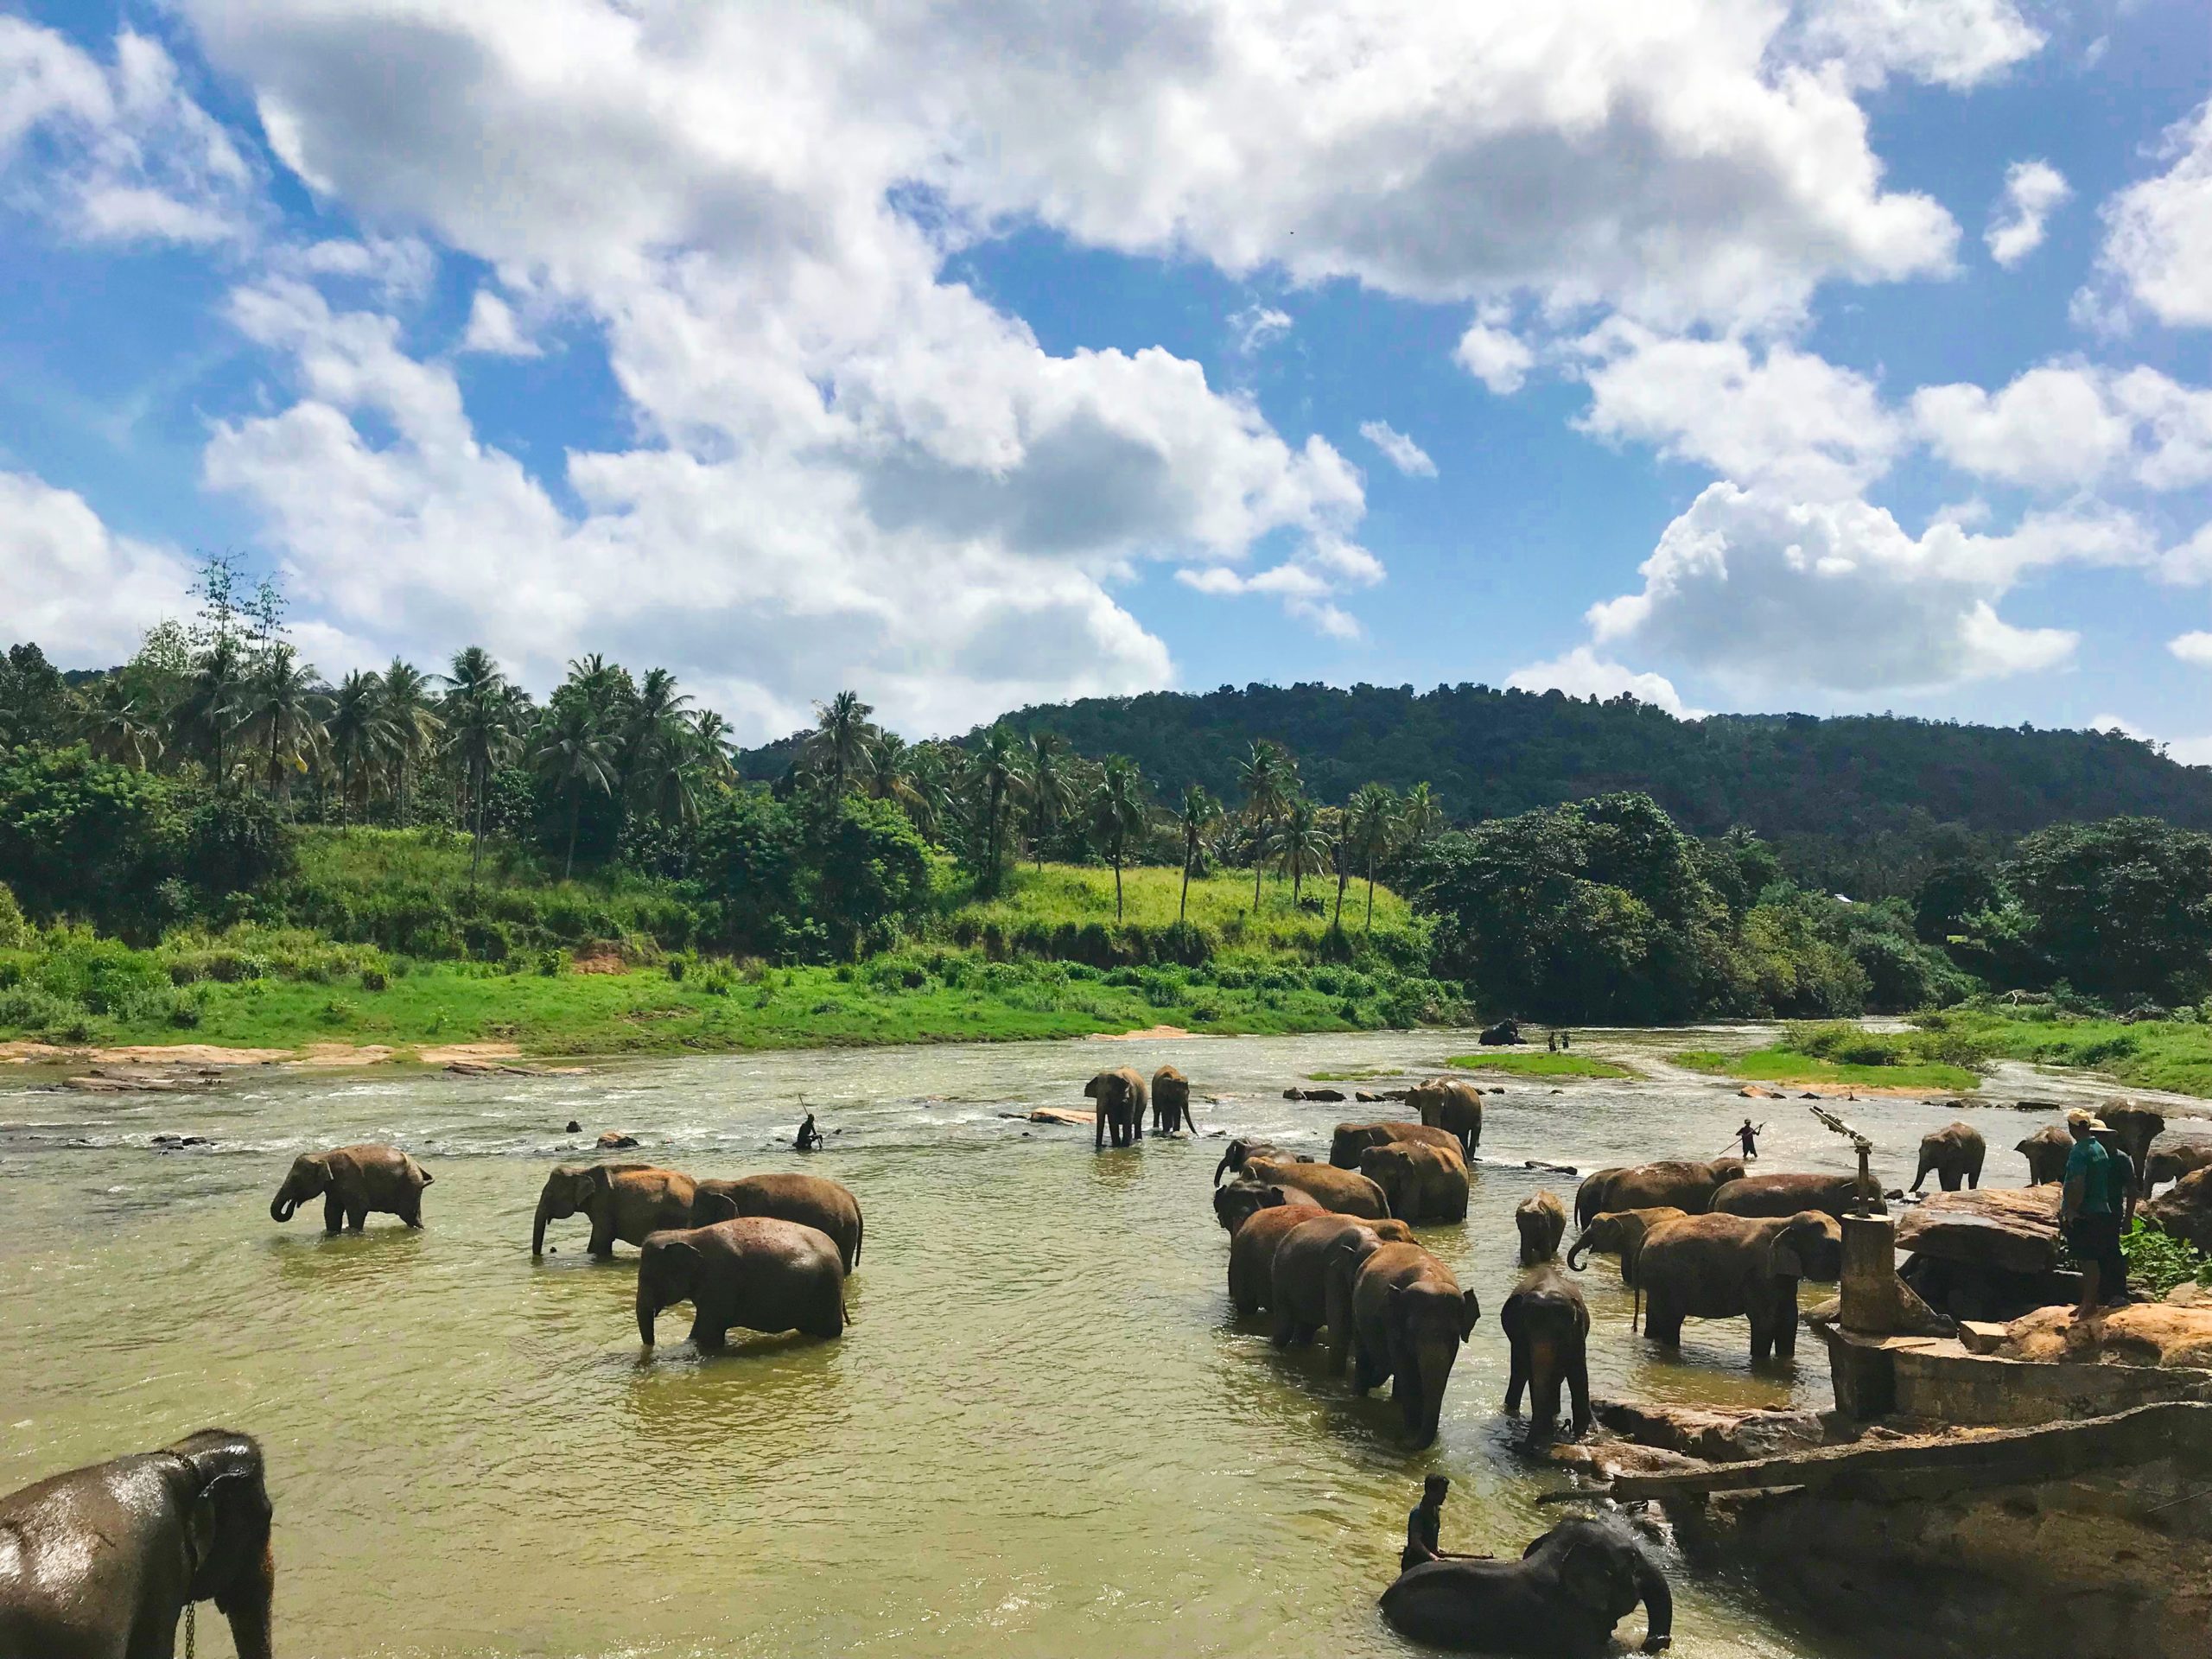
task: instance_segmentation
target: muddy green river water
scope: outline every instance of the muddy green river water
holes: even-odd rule
[[[1721,1153],[1746,1103],[1706,1080],[1551,1085],[1510,1079],[1492,1096],[1469,1220],[1424,1235],[1481,1295],[1485,1313],[1454,1375],[1437,1445],[1405,1452],[1383,1395],[1363,1402],[1227,1311],[1226,1243],[1207,1203],[1218,1139],[1092,1154],[1090,1133],[1001,1117],[1036,1104],[1083,1105],[1081,1083],[1103,1065],[1177,1063],[1193,1078],[1200,1128],[1315,1142],[1356,1108],[1285,1103],[1281,1090],[1314,1069],[1435,1065],[1469,1039],[1425,1033],[950,1047],[622,1063],[575,1077],[250,1074],[200,1096],[82,1096],[0,1080],[0,1489],[218,1423],[264,1440],[276,1509],[278,1651],[289,1656],[1272,1656],[1406,1654],[1375,1611],[1424,1473],[1452,1476],[1446,1547],[1514,1552],[1558,1515],[1536,1500],[1567,1484],[1497,1411],[1508,1368],[1495,1313],[1514,1275],[1512,1206],[1549,1178],[1510,1166],[1529,1156],[1581,1166]],[[632,1322],[634,1253],[590,1263],[582,1218],[556,1226],[556,1254],[530,1259],[531,1211],[545,1168],[612,1126],[639,1135],[642,1155],[706,1176],[785,1167],[802,1094],[833,1135],[807,1168],[846,1182],[864,1203],[868,1236],[841,1343],[753,1338],[702,1361],[671,1313],[648,1357]],[[1829,1403],[1820,1344],[1802,1341],[1795,1369],[1753,1374],[1741,1321],[1690,1325],[1680,1358],[1661,1358],[1627,1331],[1628,1300],[1605,1258],[1586,1274],[1598,1392],[1738,1402]],[[324,1239],[316,1205],[279,1228],[266,1205],[295,1152],[368,1139],[406,1146],[435,1173],[422,1233],[374,1217],[365,1236]],[[1829,1656],[1818,1637],[1775,1622],[1745,1587],[1688,1576],[1676,1560],[1678,1654]],[[1764,1102],[1769,1168],[1846,1167],[1846,1147],[1796,1103]],[[1847,1109],[1885,1145],[1885,1181],[1906,1179],[1919,1133],[1951,1116],[1916,1102],[1860,1103]],[[162,1130],[212,1136],[213,1148],[164,1155],[149,1144]],[[202,1620],[200,1654],[232,1652],[220,1620]]]

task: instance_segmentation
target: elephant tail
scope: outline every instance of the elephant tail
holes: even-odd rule
[[[855,1223],[855,1237],[854,1255],[854,1262],[855,1268],[860,1262],[862,1246],[864,1243],[865,1222],[864,1212],[856,1211]]]

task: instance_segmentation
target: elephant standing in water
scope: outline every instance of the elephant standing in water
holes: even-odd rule
[[[1359,1173],[1376,1184],[1385,1196],[1390,1215],[1407,1221],[1457,1223],[1465,1220],[1469,1199],[1468,1168],[1457,1147],[1445,1148],[1415,1143],[1401,1143],[1369,1148],[1361,1157]]]
[[[421,1228],[421,1195],[434,1178],[404,1151],[383,1144],[362,1143],[297,1157],[269,1207],[272,1221],[287,1223],[302,1202],[323,1195],[325,1231],[334,1235],[344,1227],[360,1233],[371,1211],[394,1214],[410,1228]]]
[[[1085,1085],[1084,1094],[1096,1102],[1094,1148],[1103,1148],[1110,1131],[1112,1145],[1116,1147],[1135,1145],[1141,1133],[1147,1105],[1147,1084],[1142,1076],[1131,1067],[1124,1066],[1100,1072]]]
[[[1218,1224],[1233,1236],[1247,1219],[1258,1211],[1281,1206],[1299,1206],[1322,1212],[1319,1201],[1301,1189],[1241,1179],[1214,1190],[1213,1203]]]
[[[1548,1191],[1541,1191],[1518,1204],[1514,1216],[1520,1239],[1520,1262],[1524,1268],[1554,1260],[1567,1225],[1567,1211],[1562,1200]]]
[[[582,1212],[592,1220],[588,1252],[601,1260],[611,1259],[617,1239],[639,1247],[653,1231],[691,1226],[697,1185],[689,1175],[643,1164],[596,1164],[559,1166],[548,1175],[536,1209],[531,1250],[533,1257],[543,1255],[547,1223]]]
[[[1613,1628],[1642,1601],[1648,1629],[1643,1652],[1658,1654],[1671,1644],[1672,1597],[1664,1575],[1627,1524],[1617,1516],[1576,1516],[1533,1540],[1519,1561],[1443,1560],[1422,1563],[1402,1573],[1380,1599],[1384,1617],[1395,1629],[1414,1640],[1446,1648],[1532,1656],[1532,1659],[1592,1659],[1613,1650]]]
[[[2139,1198],[2148,1195],[2148,1173],[2151,1145],[2164,1129],[2166,1121],[2163,1114],[2153,1109],[2121,1099],[2107,1103],[2097,1113],[2130,1156],[2135,1173],[2135,1194]]]
[[[1359,1169],[1362,1156],[1369,1148],[1396,1144],[1416,1143],[1438,1147],[1465,1154],[1458,1137],[1446,1129],[1414,1122],[1386,1120],[1363,1123],[1338,1123],[1333,1131],[1329,1163],[1342,1169]]]
[[[1359,1173],[1340,1170],[1328,1165],[1264,1158],[1248,1159],[1244,1166],[1245,1177],[1262,1183],[1295,1187],[1310,1193],[1323,1207],[1339,1213],[1372,1218],[1388,1218],[1393,1212],[1384,1191],[1376,1181]]]
[[[1462,1292],[1448,1265],[1416,1243],[1388,1243],[1367,1256],[1354,1279],[1352,1293],[1354,1389],[1363,1395],[1386,1379],[1393,1381],[1393,1397],[1414,1447],[1424,1447],[1434,1441],[1444,1393],[1458,1353],[1481,1315],[1475,1293]]]
[[[825,1338],[840,1338],[848,1320],[842,1300],[845,1275],[835,1243],[817,1229],[771,1217],[745,1217],[693,1229],[658,1231],[648,1236],[640,1253],[635,1306],[639,1338],[648,1349],[655,1344],[655,1319],[662,1308],[689,1300],[695,1309],[690,1339],[701,1350],[721,1349],[732,1325],[772,1333],[792,1331]]]
[[[2029,1166],[2031,1186],[2063,1180],[2064,1166],[2073,1147],[2072,1138],[2062,1125],[2047,1125],[2016,1144],[2016,1150],[2024,1157]]]
[[[1986,1141],[1980,1131],[1962,1121],[1955,1121],[1945,1128],[1925,1134],[1921,1141],[1918,1167],[1910,1192],[1919,1192],[1930,1172],[1937,1175],[1942,1191],[1954,1192],[1962,1185],[1977,1190],[1986,1153]]]
[[[798,1173],[764,1173],[731,1180],[709,1179],[697,1181],[690,1225],[696,1227],[722,1220],[749,1217],[770,1217],[813,1227],[830,1236],[837,1247],[844,1269],[849,1274],[857,1267],[864,1233],[864,1221],[858,1200],[844,1185],[829,1179]]]
[[[1163,1065],[1156,1070],[1151,1081],[1151,1101],[1154,1133],[1172,1134],[1181,1127],[1195,1135],[1198,1132],[1189,1108],[1190,1085],[1186,1077],[1173,1065]]]
[[[1518,1414],[1524,1387],[1531,1392],[1531,1435],[1547,1440],[1555,1432],[1562,1382],[1572,1395],[1572,1437],[1580,1440],[1589,1429],[1591,1415],[1586,1350],[1590,1318],[1582,1294],[1554,1263],[1547,1262],[1527,1272],[1501,1307],[1500,1325],[1510,1343],[1510,1372],[1503,1410],[1510,1415]]]
[[[1711,1197],[1710,1213],[1770,1218],[1789,1217],[1802,1211],[1816,1210],[1839,1219],[1855,1211],[1859,1198],[1857,1175],[1779,1172],[1750,1176],[1722,1185]],[[1878,1189],[1868,1193],[1867,1208],[1872,1213],[1886,1213],[1886,1206]]]
[[[1272,1340],[1278,1348],[1304,1344],[1325,1325],[1330,1332],[1330,1370],[1339,1375],[1350,1349],[1351,1289],[1358,1268],[1383,1243],[1412,1243],[1412,1233],[1402,1221],[1372,1220],[1317,1212],[1284,1235],[1273,1251],[1268,1306],[1275,1318]]]
[[[1646,1239],[1663,1224],[1687,1218],[1684,1211],[1671,1205],[1621,1211],[1609,1211],[1592,1217],[1567,1252],[1565,1262],[1572,1271],[1582,1271],[1580,1257],[1593,1250],[1619,1255],[1623,1284],[1637,1294],[1632,1305],[1631,1330],[1636,1329],[1640,1316],[1641,1299],[1639,1268],[1640,1255]]]
[[[1692,1215],[1707,1211],[1716,1192],[1725,1184],[1745,1178],[1747,1166],[1743,1158],[1733,1155],[1709,1160],[1664,1160],[1636,1166],[1602,1169],[1584,1179],[1577,1191],[1574,1210],[1577,1227],[1585,1228],[1601,1212],[1671,1205]]]
[[[1752,1360],[1793,1357],[1798,1319],[1798,1284],[1802,1278],[1833,1283],[1841,1274],[1841,1235],[1837,1221],[1823,1211],[1807,1210],[1789,1217],[1761,1219],[1724,1214],[1693,1216],[1665,1224],[1646,1237],[1637,1272],[1647,1306],[1645,1332],[1651,1340],[1678,1346],[1683,1319],[1749,1317]]]
[[[1408,1089],[1407,1104],[1417,1112],[1424,1126],[1445,1129],[1459,1140],[1464,1159],[1471,1160],[1481,1139],[1483,1115],[1481,1090],[1471,1084],[1458,1078],[1438,1076]]]
[[[48,1478],[0,1499],[0,1654],[10,1659],[169,1659],[186,1605],[211,1599],[227,1620],[239,1659],[270,1659],[274,1564],[270,1545],[272,1514],[259,1446],[250,1435],[208,1428],[151,1453],[131,1455]]]

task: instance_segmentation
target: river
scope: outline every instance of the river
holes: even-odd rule
[[[1581,1166],[1721,1153],[1746,1104],[1767,1123],[1765,1168],[1849,1168],[1848,1148],[1795,1102],[1748,1103],[1709,1080],[1503,1084],[1486,1122],[1469,1219],[1423,1235],[1480,1295],[1485,1313],[1454,1375],[1436,1446],[1406,1452],[1383,1395],[1362,1402],[1227,1313],[1224,1239],[1206,1202],[1218,1139],[1092,1154],[1090,1133],[1002,1117],[1035,1104],[1083,1105],[1081,1083],[1102,1065],[1178,1064],[1192,1077],[1202,1130],[1261,1133],[1321,1147],[1336,1120],[1378,1109],[1284,1102],[1281,1090],[1313,1069],[1435,1068],[1468,1034],[1415,1033],[957,1046],[623,1062],[567,1077],[251,1072],[204,1095],[93,1096],[0,1084],[0,1294],[10,1328],[0,1377],[0,1489],[218,1423],[262,1437],[276,1507],[278,1650],[289,1656],[1376,1656],[1411,1652],[1374,1611],[1424,1473],[1452,1476],[1446,1547],[1514,1553],[1560,1512],[1536,1504],[1564,1476],[1525,1455],[1499,1407],[1508,1367],[1495,1313],[1514,1276],[1512,1206],[1550,1178],[1506,1165],[1529,1156]],[[866,1207],[867,1241],[841,1343],[734,1337],[730,1355],[702,1361],[681,1340],[688,1313],[664,1315],[658,1350],[642,1354],[631,1313],[634,1253],[590,1263],[582,1217],[555,1226],[556,1255],[530,1259],[531,1214],[544,1168],[608,1127],[638,1134],[643,1155],[704,1176],[782,1168],[803,1095],[831,1137],[806,1168],[847,1182]],[[1587,1274],[1597,1391],[1740,1403],[1829,1403],[1821,1345],[1807,1337],[1792,1370],[1754,1374],[1741,1320],[1689,1325],[1678,1361],[1631,1337],[1618,1277],[1603,1257]],[[420,1233],[378,1216],[362,1237],[323,1238],[316,1204],[279,1228],[266,1206],[295,1152],[367,1139],[406,1146],[435,1173]],[[1747,1590],[1688,1578],[1677,1564],[1677,1651],[1699,1656],[1829,1656],[1818,1637],[1774,1624]],[[1918,1135],[1952,1115],[1914,1101],[1863,1101],[1842,1109],[1882,1144],[1885,1183],[1909,1179]],[[1998,1184],[2022,1179],[2007,1113],[1980,1114]],[[164,1155],[149,1147],[162,1130],[212,1136],[213,1149]],[[227,1630],[202,1619],[200,1654],[229,1655]]]

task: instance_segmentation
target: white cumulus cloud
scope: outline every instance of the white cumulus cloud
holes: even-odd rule
[[[490,288],[479,288],[474,297],[461,345],[462,351],[516,359],[540,356],[541,349],[524,334],[512,307]]]
[[[1683,718],[1701,719],[1705,711],[1686,708],[1673,683],[1661,674],[1634,671],[1616,662],[1601,658],[1587,645],[1577,646],[1559,657],[1516,669],[1507,679],[1507,687],[1534,691],[1557,690],[1574,698],[1593,696],[1607,702],[1624,693]]]
[[[1925,387],[1915,393],[1910,408],[1918,434],[1943,460],[1964,471],[2034,488],[2073,488],[2121,480],[2155,492],[2182,490],[2212,481],[2212,390],[2190,387],[2146,366],[2120,372],[2080,364],[2053,363],[2030,369],[1993,393],[1970,383]]]
[[[1478,319],[1465,332],[1454,353],[1458,362],[1494,394],[1507,397],[1519,391],[1535,359],[1532,350],[1522,340],[1495,321]]]
[[[1363,423],[1359,429],[1363,437],[1378,448],[1399,472],[1406,475],[1434,478],[1438,470],[1432,458],[1411,437],[1393,429],[1386,423],[1372,420]]]
[[[2162,322],[2177,327],[2212,327],[2212,100],[2165,133],[2160,153],[2171,164],[2165,172],[2120,191],[2103,209],[2107,228],[2100,261],[2108,278]]]
[[[2040,50],[2046,39],[2010,0],[1821,0],[1803,8],[1802,35],[1810,55],[1832,57],[1859,81],[1872,84],[1894,74],[1959,89],[1988,80]]]
[[[2044,161],[2034,160],[2012,163],[2007,169],[2003,200],[1985,232],[1985,242],[1994,262],[2008,269],[2014,267],[2044,242],[2048,216],[2071,196],[2071,189],[2061,173]]]
[[[165,617],[182,617],[191,613],[191,569],[174,552],[113,533],[82,497],[24,473],[0,472],[0,645],[34,640],[61,666],[107,667],[128,659],[146,629]]]

